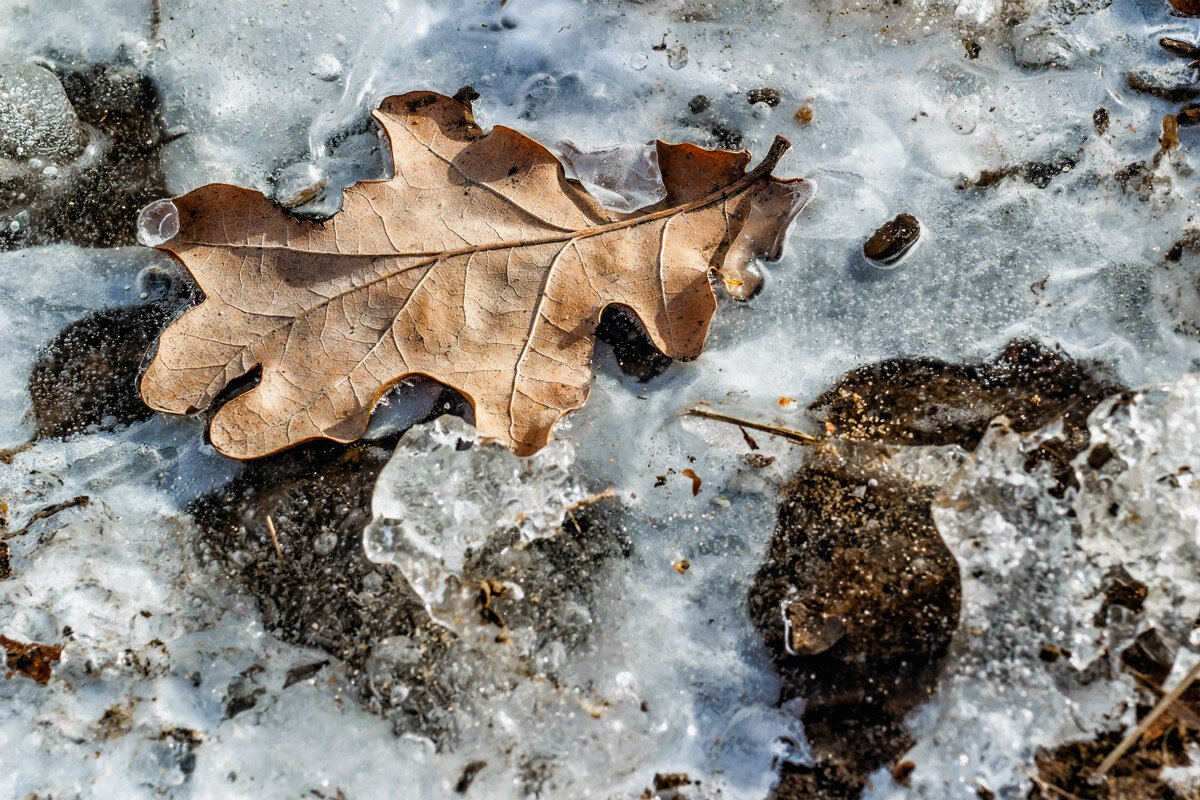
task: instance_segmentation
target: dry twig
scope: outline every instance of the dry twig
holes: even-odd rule
[[[1192,684],[1200,672],[1200,662],[1198,660],[1173,689],[1162,697],[1146,716],[1142,718],[1134,729],[1130,731],[1117,747],[1105,758],[1092,774],[1090,780],[1094,783],[1101,781],[1128,749],[1134,745],[1145,731],[1169,708],[1173,705]]]
[[[700,408],[689,408],[684,411],[685,415],[700,417],[769,433],[799,444],[808,445],[820,444],[823,439],[799,431],[752,421]]]
[[[35,513],[30,519],[25,526],[17,530],[3,533],[0,537],[1,542],[27,533],[35,522],[55,515],[62,511],[75,507],[86,507],[90,501],[90,496],[82,495],[70,500],[48,506]]]
[[[278,558],[280,562],[284,562],[284,558],[273,521],[269,513],[265,519],[267,528],[276,552]]]

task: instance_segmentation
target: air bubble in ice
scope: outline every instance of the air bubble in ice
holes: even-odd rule
[[[631,68],[637,71],[641,71],[646,69],[649,63],[649,58],[647,54],[643,52],[638,52],[633,55],[630,60],[630,64]]]
[[[965,135],[974,132],[977,122],[981,107],[981,101],[978,95],[969,95],[955,102],[947,111],[947,120],[955,132]]]
[[[170,199],[164,199],[153,202],[141,209],[139,213],[137,227],[137,237],[140,244],[149,247],[153,247],[163,244],[178,235],[180,225],[178,209]]]

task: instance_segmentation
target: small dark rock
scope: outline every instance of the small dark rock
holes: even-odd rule
[[[321,672],[330,663],[328,659],[308,664],[301,665],[288,670],[285,677],[283,688],[286,689],[293,685],[308,680]]]
[[[688,105],[689,109],[692,114],[700,114],[709,108],[712,103],[712,99],[704,95],[698,94],[691,99]]]
[[[907,213],[901,213],[877,229],[863,245],[863,255],[872,263],[882,266],[892,266],[909,252],[920,236],[921,226],[917,218]]]
[[[1135,614],[1140,613],[1143,609],[1145,600],[1148,594],[1148,586],[1134,578],[1123,568],[1115,567],[1105,575],[1103,587],[1103,601],[1096,620],[1098,626],[1107,625],[1109,610],[1114,606],[1124,608]]]
[[[782,98],[779,90],[769,87],[751,90],[747,92],[747,102],[752,105],[761,102],[766,103],[769,107],[774,108],[780,104]]]
[[[1104,135],[1108,130],[1110,123],[1110,115],[1107,109],[1103,107],[1099,107],[1093,113],[1093,124],[1096,131],[1099,135]]]
[[[461,775],[455,785],[454,791],[459,794],[465,794],[469,789],[475,778],[480,771],[487,766],[487,762],[482,760],[475,760],[466,764]]]
[[[1161,37],[1159,41],[1160,46],[1169,52],[1182,57],[1192,59],[1200,58],[1200,47],[1193,43],[1169,37]]]

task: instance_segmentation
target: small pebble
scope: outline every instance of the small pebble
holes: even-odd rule
[[[895,265],[913,246],[919,238],[921,230],[919,222],[913,215],[901,213],[875,231],[863,246],[864,257],[876,266],[889,267]]]

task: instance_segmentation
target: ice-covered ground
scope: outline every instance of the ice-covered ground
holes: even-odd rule
[[[602,345],[590,401],[557,429],[573,450],[578,494],[613,489],[629,554],[594,563],[585,605],[556,607],[552,635],[465,657],[453,734],[437,737],[372,710],[339,662],[283,689],[289,670],[328,658],[267,633],[253,598],[197,555],[197,529],[183,507],[239,470],[204,444],[202,421],[158,418],[62,440],[41,439],[0,467],[9,530],[21,529],[39,509],[87,494],[90,504],[65,510],[11,540],[13,577],[0,581],[0,634],[65,646],[48,686],[18,677],[0,684],[0,773],[10,797],[448,797],[466,774],[475,797],[640,797],[657,774],[687,773],[692,797],[765,798],[781,760],[808,758],[795,708],[777,708],[778,681],[745,611],[745,597],[774,525],[778,485],[805,457],[799,448],[758,436],[771,467],[747,469],[741,434],[676,412],[701,400],[729,412],[804,427],[802,408],[847,368],[904,353],[958,360],[992,355],[1011,339],[1028,336],[1110,364],[1127,385],[1154,387],[1125,407],[1102,406],[1092,418],[1093,440],[1110,442],[1114,460],[1096,471],[1080,456],[1081,489],[1057,499],[1042,476],[1015,469],[1035,438],[996,428],[941,490],[934,518],[964,571],[962,636],[953,645],[938,694],[912,718],[917,743],[910,789],[877,775],[874,796],[1023,797],[1034,750],[1130,721],[1133,691],[1125,679],[1083,681],[1073,674],[1108,656],[1090,621],[1101,572],[1117,560],[1151,587],[1146,616],[1187,645],[1197,610],[1197,385],[1200,237],[1170,252],[1192,229],[1198,190],[1193,132],[1160,153],[1164,118],[1182,104],[1130,88],[1126,73],[1140,68],[1162,92],[1187,61],[1158,48],[1161,35],[1194,42],[1200,31],[1161,0],[1053,2],[570,2],[566,0],[201,2],[0,0],[0,63],[118,63],[152,77],[162,91],[166,132],[162,167],[174,195],[215,180],[255,187],[280,199],[323,179],[326,191],[388,170],[367,112],[392,92],[474,86],[480,123],[510,125],[552,146],[606,202],[636,207],[654,196],[643,144],[655,138],[750,148],[757,160],[777,133],[794,144],[776,174],[809,177],[818,187],[759,296],[745,304],[722,302],[704,354],[643,386],[620,372]],[[42,346],[90,310],[136,303],[170,260],[146,248],[90,249],[61,244],[0,252],[0,446],[16,447],[34,435],[26,380]],[[876,227],[903,211],[924,227],[918,247],[893,271],[865,264],[860,246]],[[1019,631],[1058,636],[1074,660],[1053,674]],[[67,155],[41,154],[37,167],[52,182]],[[380,659],[404,662],[411,642],[391,641]],[[1184,647],[1175,677],[1195,659]],[[684,468],[703,479],[696,495]],[[382,480],[406,480],[396,466]]]

